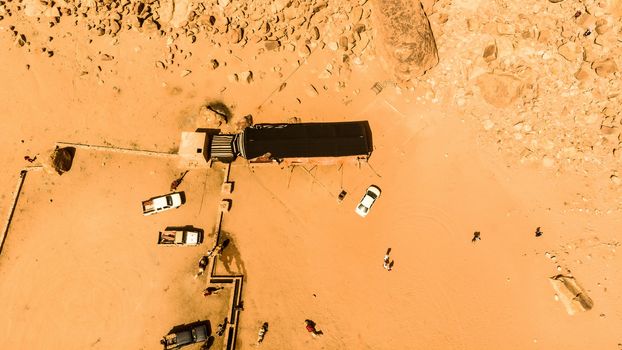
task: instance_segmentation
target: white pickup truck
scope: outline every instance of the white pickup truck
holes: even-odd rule
[[[176,245],[195,246],[201,244],[203,241],[203,233],[201,230],[193,229],[183,229],[178,230],[172,229],[167,228],[164,232],[159,232],[158,244],[165,245]]]
[[[177,192],[165,195],[152,198],[148,200],[142,202],[143,212],[145,216],[154,214],[163,211],[174,208],[180,207],[183,203],[181,193]]]

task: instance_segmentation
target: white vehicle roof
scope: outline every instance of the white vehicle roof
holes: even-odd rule
[[[373,185],[372,185],[368,187],[367,192],[375,193],[376,197],[379,197],[381,192],[379,188]]]
[[[372,205],[375,199],[368,195],[365,195],[361,202],[361,204],[368,208]]]
[[[193,231],[187,231],[186,244],[192,245],[196,245],[199,244],[199,232]]]
[[[171,196],[172,202],[173,204],[172,205],[173,207],[177,207],[181,205],[182,203],[181,193],[173,193],[169,196]]]

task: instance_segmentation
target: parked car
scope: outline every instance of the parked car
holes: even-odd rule
[[[143,211],[143,215],[147,216],[163,211],[174,208],[180,207],[183,203],[182,195],[181,192],[172,193],[152,198],[142,202]]]
[[[199,229],[196,229],[189,227],[185,228],[167,228],[163,231],[159,232],[158,244],[167,245],[178,245],[195,246],[201,244],[203,241],[203,231]]]
[[[208,322],[195,322],[197,323],[181,325],[175,327],[159,342],[164,346],[164,350],[169,350],[178,349],[191,344],[207,341],[210,335],[210,330],[208,326]]]
[[[375,202],[381,194],[381,190],[375,185],[370,185],[367,189],[365,194],[355,208],[355,212],[362,217],[366,217],[368,215],[369,211]]]

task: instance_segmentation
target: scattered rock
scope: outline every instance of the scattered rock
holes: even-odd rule
[[[498,23],[497,26],[497,30],[498,34],[503,35],[514,35],[515,33],[515,27],[513,24],[505,23]]]
[[[27,43],[27,42],[26,38],[24,34],[19,34],[17,37],[15,42],[17,46],[22,47]]]
[[[507,107],[521,95],[523,86],[521,81],[510,75],[502,74],[485,73],[477,77],[476,82],[477,85],[480,89],[481,94],[485,101],[494,106],[500,108]]]
[[[181,78],[182,77],[184,77],[189,75],[189,73],[190,75],[192,71],[190,70],[186,70],[188,69],[184,70],[180,73]]]
[[[228,36],[231,43],[238,43],[242,40],[243,36],[243,32],[244,33],[242,28],[235,28],[230,31]]]
[[[104,61],[110,61],[114,59],[114,56],[113,56],[106,54],[101,54],[100,57],[101,60]]]
[[[611,182],[615,185],[619,185],[622,184],[622,180],[617,176],[615,175],[611,175],[610,178]]]
[[[588,68],[587,68],[585,64],[582,64],[580,68],[575,72],[574,76],[577,80],[582,81],[586,81],[590,76],[590,72]]]
[[[314,26],[312,29],[312,39],[317,40],[320,38],[320,33],[318,28]]]
[[[330,50],[335,51],[339,48],[339,46],[337,42],[329,42],[327,45],[327,46]]]
[[[331,72],[325,69],[318,75],[319,80],[320,79],[326,79],[330,78],[331,74]]]
[[[251,116],[250,114],[243,117],[235,123],[235,131],[242,132],[245,128],[253,125],[253,123],[252,114]]]
[[[153,18],[149,17],[150,18],[145,19],[142,24],[141,29],[148,32],[152,31],[156,31],[159,30],[160,26],[158,22],[154,21]]]
[[[355,33],[359,34],[359,35],[365,31],[366,30],[366,26],[364,24],[360,23],[359,23],[355,25],[353,29]]]
[[[264,45],[266,49],[272,51],[278,49],[281,45],[280,41],[278,40],[266,40]]]
[[[199,113],[201,117],[205,119],[206,125],[208,127],[219,127],[223,124],[227,124],[227,118],[225,115],[214,110],[208,106],[205,105],[200,108]]]
[[[314,85],[310,84],[306,87],[305,91],[306,93],[309,97],[315,97],[319,95],[318,91]]]
[[[363,15],[363,8],[360,6],[356,6],[351,13],[350,20],[355,23],[361,20]]]
[[[562,56],[567,60],[572,62],[577,60],[581,53],[580,50],[581,50],[579,46],[575,43],[571,41],[569,41],[558,47],[558,53]]]
[[[592,67],[598,76],[602,77],[606,77],[613,73],[617,72],[617,66],[615,62],[612,58],[606,58],[606,59],[595,61],[592,63]]]
[[[612,126],[601,125],[600,129],[602,134],[609,135],[611,135],[617,132],[617,127],[613,126]]]
[[[213,59],[210,61],[212,69],[216,70],[219,66],[219,62],[215,59]]]
[[[119,22],[115,20],[112,20],[110,26],[110,31],[112,35],[116,34],[121,30],[121,26]]]
[[[243,81],[247,82],[248,84],[252,83],[253,79],[253,75],[252,71],[246,71],[238,74],[240,80]]]
[[[347,51],[349,46],[348,36],[341,36],[339,40],[339,46],[342,50]]]
[[[610,28],[606,19],[600,19],[596,21],[596,24],[595,31],[600,35],[604,34],[609,31]]]
[[[495,43],[488,45],[484,50],[482,57],[483,57],[484,61],[489,62],[490,62],[496,59],[498,51]]]
[[[161,61],[156,61],[156,63],[155,64],[157,68],[162,69],[166,69],[166,65]]]
[[[299,52],[298,52],[300,57],[308,57],[311,53],[311,48],[307,45],[301,45],[300,48]]]

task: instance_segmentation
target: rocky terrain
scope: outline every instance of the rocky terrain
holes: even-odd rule
[[[604,191],[611,194],[609,203],[598,207],[599,211],[621,210],[619,196],[622,137],[619,105],[621,83],[617,60],[622,49],[619,2],[615,1],[540,1],[491,3],[459,1],[438,1],[434,7],[434,13],[430,16],[436,39],[440,44],[440,64],[427,77],[426,81],[440,103],[452,103],[467,118],[475,118],[486,133],[482,141],[495,146],[500,153],[512,160],[510,167],[521,164],[546,168],[558,174],[571,173],[608,180],[596,192]],[[584,208],[582,204],[574,204],[574,208]]]

